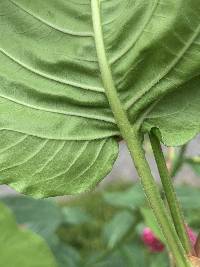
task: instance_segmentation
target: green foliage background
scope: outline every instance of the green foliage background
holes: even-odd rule
[[[134,185],[117,183],[105,189],[88,194],[66,200],[36,200],[25,197],[8,197],[1,199],[1,203],[10,208],[14,215],[18,224],[24,228],[34,232],[41,236],[46,242],[51,250],[58,267],[124,267],[169,267],[169,262],[166,249],[163,253],[151,253],[141,240],[141,235],[142,231],[145,226],[151,227],[157,236],[162,239],[158,226],[154,219],[153,215],[146,202],[139,184]],[[194,229],[198,229],[200,222],[200,206],[198,201],[199,197],[200,189],[182,185],[176,188],[185,213],[187,223]],[[32,265],[44,267],[45,263],[42,258],[39,265]],[[26,265],[21,264],[21,267],[33,266],[26,262]],[[24,255],[27,261],[31,260]],[[2,241],[0,238],[0,245]]]

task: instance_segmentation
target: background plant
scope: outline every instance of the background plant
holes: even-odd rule
[[[148,264],[153,267],[166,267],[170,266],[168,254],[166,247],[162,253],[152,253],[149,249],[142,241],[142,235],[144,227],[150,227],[160,239],[161,234],[152,212],[146,202],[141,188],[139,184],[126,184],[116,183],[104,189],[69,200],[60,199],[59,201],[51,200],[36,200],[26,197],[19,196],[1,198],[1,203],[12,211],[16,219],[18,225],[22,231],[31,231],[45,239],[57,264],[57,267],[78,267],[82,266],[89,267],[104,266],[108,267],[119,266],[129,267],[136,266],[144,267]],[[199,231],[200,216],[199,194],[199,189],[186,185],[181,185],[175,188],[179,198],[183,207],[186,221],[195,232]],[[45,262],[46,254],[43,254],[43,259],[34,263],[33,258],[28,257],[23,252],[21,256],[23,260],[20,266],[45,266]],[[3,232],[1,218],[0,231]],[[0,245],[5,242],[0,237]],[[36,251],[40,248],[37,244]],[[14,243],[9,243],[10,247]],[[6,251],[10,253],[10,248]],[[26,260],[26,265],[23,261]]]

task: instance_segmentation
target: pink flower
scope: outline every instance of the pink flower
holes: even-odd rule
[[[197,240],[197,234],[188,226],[186,226],[187,232],[192,245],[194,247]]]
[[[145,245],[149,248],[151,252],[161,252],[163,251],[165,247],[163,243],[155,236],[153,232],[150,228],[146,227],[143,231],[142,235],[142,239]]]
[[[149,248],[151,252],[161,252],[165,249],[165,245],[155,236],[153,232],[150,228],[147,227],[145,228],[144,229],[141,237],[145,245]],[[186,226],[188,235],[189,235],[190,240],[193,246],[195,245],[197,239],[197,235],[196,234],[190,227]]]

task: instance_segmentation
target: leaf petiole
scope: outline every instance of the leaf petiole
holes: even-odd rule
[[[173,185],[172,180],[169,173],[162,150],[160,143],[156,136],[152,131],[149,136],[150,136],[151,145],[153,150],[154,155],[157,165],[161,180],[166,198],[169,208],[174,224],[176,230],[182,244],[187,254],[191,253],[191,246],[185,227],[183,214],[180,207]]]

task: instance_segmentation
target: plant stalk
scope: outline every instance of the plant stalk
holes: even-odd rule
[[[137,133],[134,133],[134,130],[131,132],[129,128],[130,133],[123,133],[123,136],[126,141],[132,158],[134,162],[142,183],[144,191],[151,207],[158,222],[161,228],[163,234],[166,240],[166,242],[170,249],[173,255],[178,266],[190,266],[187,261],[187,257],[185,252],[183,248],[170,218],[167,213],[163,203],[158,189],[153,177],[149,166],[145,157],[145,154],[142,145],[141,141]],[[130,134],[130,136],[126,136]]]
[[[156,136],[151,131],[150,135],[150,139],[155,158],[159,172],[164,191],[172,218],[178,235],[183,246],[188,255],[191,251],[191,244],[189,240],[189,238],[186,232],[186,228],[185,227],[183,214],[180,207],[173,185],[165,160],[160,143]]]
[[[191,267],[171,220],[168,216],[163,203],[158,189],[153,177],[149,166],[147,161],[145,157],[145,153],[142,146],[142,141],[141,137],[138,133],[137,128],[131,125],[125,110],[124,110],[116,89],[113,79],[111,69],[107,58],[103,34],[101,18],[100,0],[91,0],[91,6],[93,23],[94,35],[95,42],[98,61],[102,79],[105,91],[107,97],[115,119],[120,130],[122,136],[126,142],[132,158],[134,162],[142,183],[144,191],[156,218],[160,226],[167,243],[174,257],[176,262],[179,267]]]

